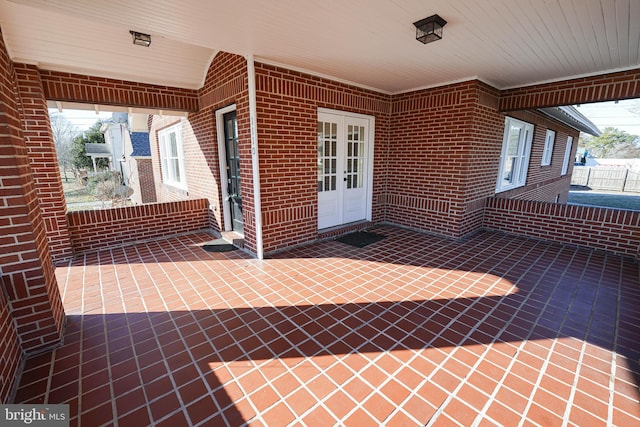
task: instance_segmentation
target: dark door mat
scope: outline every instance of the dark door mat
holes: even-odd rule
[[[217,239],[206,243],[202,247],[205,251],[212,252],[226,252],[231,251],[239,249],[231,243],[223,239]]]
[[[353,232],[337,238],[335,240],[355,247],[362,248],[368,245],[379,241],[385,238],[386,236],[370,232],[359,231],[357,232]]]

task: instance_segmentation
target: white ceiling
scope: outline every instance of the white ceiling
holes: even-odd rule
[[[0,0],[0,25],[12,61],[37,64],[40,68],[197,89],[201,87],[209,64],[218,51],[254,56],[257,61],[278,64],[389,93],[396,93],[473,78],[478,78],[500,89],[599,73],[640,67],[640,0],[253,0],[120,0],[98,1],[60,0]],[[448,21],[441,41],[424,45],[415,40],[415,28],[412,23],[436,13]],[[132,45],[129,29],[152,34],[152,45],[148,48]]]

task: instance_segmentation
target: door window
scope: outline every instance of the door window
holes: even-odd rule
[[[337,180],[337,123],[326,122],[318,121],[318,190],[319,192],[336,190]]]

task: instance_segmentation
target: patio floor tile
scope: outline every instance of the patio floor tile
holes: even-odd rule
[[[360,249],[332,240],[286,251],[260,262],[239,251],[211,254],[200,247],[212,239],[210,234],[199,233],[84,254],[55,270],[68,318],[63,345],[52,352],[27,359],[14,403],[69,403],[73,425],[163,426],[254,425],[519,425],[640,425],[639,361],[640,357],[640,270],[637,261],[605,253],[484,231],[460,242],[387,226],[373,229],[388,238]]]

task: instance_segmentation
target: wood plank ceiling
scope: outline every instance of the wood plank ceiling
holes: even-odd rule
[[[201,87],[209,63],[218,50],[254,56],[257,61],[278,64],[389,93],[398,93],[476,77],[500,89],[599,73],[640,67],[640,0],[391,0],[238,0],[234,1],[168,0],[120,0],[100,1],[54,0],[0,0],[0,24],[9,53],[14,61],[37,64],[40,68],[191,88]],[[442,41],[424,45],[416,41],[413,22],[435,13],[447,20]],[[131,45],[130,29],[152,34],[152,45],[148,48]]]

